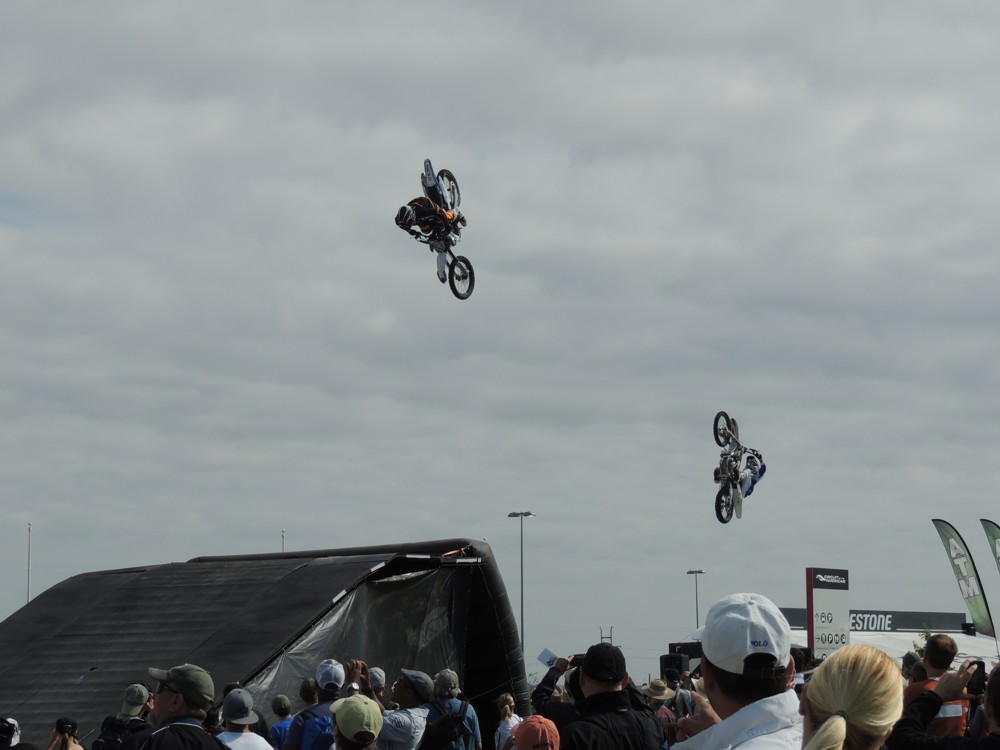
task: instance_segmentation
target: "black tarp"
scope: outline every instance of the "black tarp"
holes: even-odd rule
[[[151,665],[164,668],[186,662],[198,664],[212,673],[218,693],[226,682],[242,681],[254,695],[259,711],[269,718],[270,698],[281,692],[295,699],[299,682],[324,658],[363,658],[386,671],[390,683],[401,667],[420,669],[430,674],[447,667],[454,669],[480,715],[485,746],[490,747],[496,720],[495,699],[501,692],[512,692],[523,711],[527,702],[527,687],[516,625],[505,588],[488,545],[463,538],[410,544],[276,554],[196,558],[188,562],[83,574],[57,584],[0,623],[0,662],[6,666],[0,685],[0,715],[11,716],[21,722],[23,740],[43,745],[57,716],[76,718],[84,745],[95,739],[102,717],[116,713],[125,687],[132,682],[151,682],[146,671]]]

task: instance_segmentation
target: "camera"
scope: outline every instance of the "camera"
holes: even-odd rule
[[[974,695],[982,695],[985,691],[985,684],[987,676],[984,661],[978,660],[973,662],[977,667],[976,671],[972,673],[971,678],[967,686],[967,693]]]

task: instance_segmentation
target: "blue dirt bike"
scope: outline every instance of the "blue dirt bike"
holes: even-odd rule
[[[722,448],[719,465],[714,471],[714,482],[721,486],[716,496],[715,509],[717,519],[723,524],[731,522],[734,512],[737,518],[742,518],[742,504],[744,497],[741,485],[744,459],[749,456],[748,469],[753,462],[762,465],[762,456],[759,451],[749,448],[739,441],[739,428],[737,422],[723,410],[716,414],[713,424],[713,436],[718,446]],[[753,483],[763,474],[764,469],[760,469],[759,474],[754,475]],[[752,483],[746,494],[752,493]]]
[[[461,201],[461,194],[457,181],[452,173],[446,169],[435,172],[429,159],[425,159],[421,180],[424,195],[443,210],[451,212],[454,216],[450,224],[435,227],[429,235],[414,235],[417,241],[428,245],[432,251],[446,254],[448,282],[453,293],[458,299],[465,300],[471,295],[475,284],[475,274],[471,263],[466,257],[454,254],[452,249],[461,239],[461,230],[467,222],[459,209]]]

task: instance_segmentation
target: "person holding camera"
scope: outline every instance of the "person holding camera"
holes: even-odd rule
[[[925,691],[933,690],[940,677],[949,671],[958,651],[958,645],[952,637],[945,634],[936,634],[927,639],[921,663],[926,668],[927,678],[910,684],[904,691],[904,705],[908,705]],[[962,737],[966,733],[969,704],[967,696],[962,695],[944,703],[928,726],[927,733],[933,736],[947,736]]]
[[[985,683],[984,709],[989,731],[986,737],[965,736],[961,737],[947,737],[935,736],[930,733],[930,727],[942,708],[968,694],[967,688],[974,677],[982,680],[984,664],[968,657],[957,670],[947,671],[936,679],[934,685],[920,694],[904,708],[902,718],[897,721],[885,743],[887,750],[997,750],[1000,746],[1000,676],[995,669]]]

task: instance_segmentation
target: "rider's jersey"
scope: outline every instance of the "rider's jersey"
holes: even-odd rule
[[[448,229],[455,215],[450,211],[442,210],[428,198],[424,196],[420,196],[411,200],[408,204],[413,210],[421,231],[425,234],[430,234],[436,229]]]

